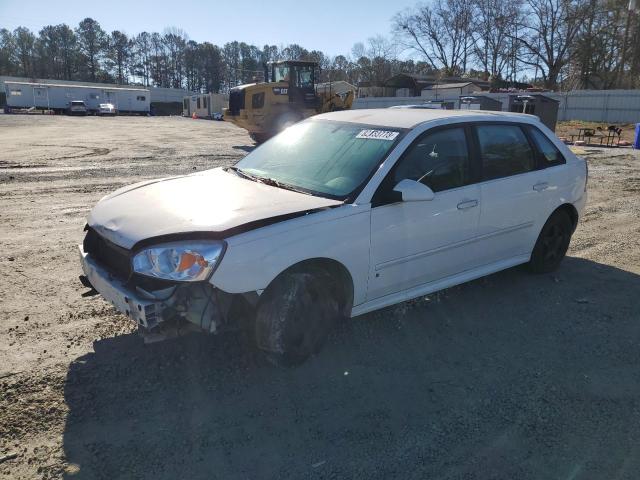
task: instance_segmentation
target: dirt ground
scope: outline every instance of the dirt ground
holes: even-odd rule
[[[0,115],[0,478],[167,479],[296,479],[381,478],[420,479],[638,479],[640,468],[640,151],[582,149],[590,164],[590,201],[571,244],[569,256],[556,274],[535,276],[516,268],[415,301],[353,319],[337,331],[321,354],[296,369],[275,369],[260,363],[237,336],[187,338],[144,346],[129,322],[98,297],[83,297],[77,251],[88,210],[103,196],[120,186],[140,180],[230,164],[245,155],[252,145],[244,131],[225,123],[176,118],[79,118]]]

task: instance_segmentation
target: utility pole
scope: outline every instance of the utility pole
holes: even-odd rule
[[[637,0],[629,0],[623,43],[620,64],[620,77],[618,80],[619,86],[630,86],[625,80],[625,67],[627,60],[628,40],[633,18],[637,7]]]

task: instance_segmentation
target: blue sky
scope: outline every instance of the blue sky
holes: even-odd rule
[[[350,53],[353,44],[378,34],[390,35],[391,19],[398,11],[415,4],[417,0],[348,0],[344,1],[324,0],[309,2],[289,0],[244,0],[228,1],[182,0],[178,1],[120,0],[68,0],[64,1],[44,0],[0,0],[0,27],[12,29],[20,25],[25,26],[36,32],[44,25],[66,23],[74,28],[81,19],[89,16],[97,20],[108,32],[118,29],[132,35],[141,31],[161,31],[166,27],[173,26],[183,29],[192,40],[207,41],[220,45],[233,40],[243,41],[260,46],[267,44],[285,45],[291,43],[297,43],[308,49],[317,49],[331,55]]]

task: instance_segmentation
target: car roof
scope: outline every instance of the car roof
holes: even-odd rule
[[[413,108],[381,108],[379,109],[358,109],[341,111],[322,114],[312,117],[316,119],[337,121],[395,128],[412,128],[427,122],[450,118],[465,121],[491,121],[502,120],[523,121],[528,123],[539,122],[539,118],[533,115],[498,111],[470,110],[421,109]]]

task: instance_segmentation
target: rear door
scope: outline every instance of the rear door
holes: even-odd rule
[[[481,193],[483,201],[478,231],[478,254],[484,265],[529,254],[539,232],[540,219],[544,210],[545,192],[549,186],[543,173],[538,169],[535,149],[523,125],[512,123],[479,123],[474,128],[477,153],[481,167]]]
[[[461,126],[428,131],[416,140],[406,151],[382,183],[372,200],[371,229],[370,272],[367,299],[370,300],[432,282],[473,267],[476,261],[473,239],[476,234],[480,211],[480,187],[473,183],[474,174],[469,147],[470,129]],[[393,187],[404,178],[419,181],[430,187],[435,193],[435,199],[428,201],[404,202],[394,196]]]

